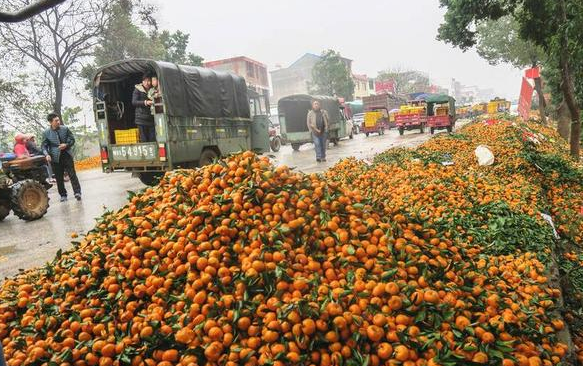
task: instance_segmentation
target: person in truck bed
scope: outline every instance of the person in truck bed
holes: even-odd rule
[[[140,142],[155,142],[156,140],[154,118],[150,109],[154,102],[148,97],[148,93],[152,86],[152,77],[147,73],[143,75],[141,84],[137,84],[133,92],[132,100],[132,104],[135,108],[135,123],[139,130]]]

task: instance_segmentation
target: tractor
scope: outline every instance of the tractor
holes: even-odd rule
[[[32,221],[42,218],[47,212],[49,205],[48,189],[52,186],[48,181],[49,177],[45,157],[43,156],[30,157],[30,158],[2,160],[2,170],[0,170],[0,221],[4,220],[12,211],[19,218],[26,221]]]

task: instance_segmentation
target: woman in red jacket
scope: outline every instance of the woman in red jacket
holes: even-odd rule
[[[26,146],[26,136],[20,133],[15,136],[15,139],[14,152],[17,158],[29,157],[31,155],[30,154]]]

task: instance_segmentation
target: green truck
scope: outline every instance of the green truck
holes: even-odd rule
[[[351,131],[347,130],[346,120],[342,106],[337,98],[325,96],[314,96],[301,94],[284,97],[278,101],[278,111],[282,138],[285,142],[291,144],[293,150],[298,151],[301,145],[312,142],[312,137],[307,126],[307,115],[311,107],[312,101],[316,100],[319,101],[322,108],[327,111],[330,118],[330,123],[328,137],[329,141],[337,145],[340,139],[351,135]]]
[[[269,136],[268,101],[264,96],[248,91],[244,78],[231,74],[198,67],[177,65],[172,63],[142,59],[131,59],[113,63],[100,68],[95,74],[93,94],[95,118],[98,129],[103,172],[127,171],[137,175],[144,184],[152,184],[167,171],[179,168],[193,168],[209,164],[219,157],[245,150],[253,150],[259,153],[269,152]],[[156,134],[156,142],[138,142],[135,121],[135,109],[131,103],[134,87],[141,82],[142,75],[147,72],[152,73],[158,77],[161,97],[156,99],[153,110]]]

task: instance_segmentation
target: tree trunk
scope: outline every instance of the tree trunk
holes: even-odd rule
[[[571,115],[568,107],[564,99],[559,106],[557,110],[557,119],[558,121],[557,126],[557,130],[561,137],[568,141],[569,141],[571,120]]]
[[[541,78],[539,77],[534,79],[535,85],[535,89],[537,93],[539,101],[539,105],[540,121],[543,125],[546,125],[545,104],[546,103],[544,97]]]
[[[567,105],[571,115],[570,153],[572,157],[578,161],[580,156],[580,145],[581,129],[580,112],[574,90],[574,86],[569,62],[568,39],[567,29],[562,31],[565,32],[561,35],[560,46],[560,58],[561,76],[562,80],[561,85],[565,101]],[[564,24],[568,23],[565,0],[559,0],[559,4],[561,12],[561,17]]]
[[[64,85],[64,81],[63,79],[59,77],[54,77],[53,80],[55,95],[53,103],[53,112],[60,116],[61,116],[62,111],[63,93]]]

